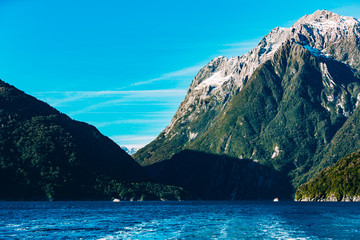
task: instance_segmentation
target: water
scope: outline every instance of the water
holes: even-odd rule
[[[0,239],[25,239],[29,238],[46,239],[360,239],[360,203],[329,203],[267,202],[122,202],[118,203],[106,202],[0,202]]]

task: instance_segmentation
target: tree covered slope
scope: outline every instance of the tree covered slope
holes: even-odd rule
[[[142,183],[151,180],[140,166],[114,142],[100,133],[95,127],[82,122],[75,121],[46,104],[0,80],[0,199],[17,200],[68,200],[91,199],[109,199],[114,196],[123,199],[139,198],[151,199],[163,197],[177,199],[181,197],[184,192],[180,188],[164,186],[160,184]]]
[[[295,197],[295,200],[300,201],[360,201],[360,151],[350,154],[338,161],[333,165],[322,170],[317,176],[306,183],[301,185],[297,190]]]
[[[359,61],[360,57],[360,25],[358,19],[345,17],[323,10],[303,17],[290,28],[275,28],[259,42],[257,47],[245,55],[228,59],[223,57],[215,58],[199,72],[192,82],[185,99],[181,104],[170,125],[152,142],[134,155],[135,160],[144,166],[150,165],[156,174],[161,161],[176,161],[171,157],[185,149],[208,154],[225,156],[239,160],[246,159],[251,160],[287,176],[293,187],[292,194],[300,184],[309,180],[325,167],[330,165],[346,154],[359,149],[358,132],[358,107],[360,99]],[[197,171],[189,167],[187,171]]]

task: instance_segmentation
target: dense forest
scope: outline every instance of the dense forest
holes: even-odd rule
[[[51,200],[110,199],[114,197],[122,199],[181,199],[186,195],[182,189],[149,182],[151,180],[140,166],[114,142],[100,133],[96,128],[88,124],[73,120],[46,104],[0,80],[0,199],[17,200]]]
[[[324,169],[314,178],[299,187],[296,193],[295,200],[302,201],[360,201],[360,151],[356,152],[348,155],[337,162],[333,165]]]

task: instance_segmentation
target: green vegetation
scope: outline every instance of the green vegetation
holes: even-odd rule
[[[356,78],[348,67],[339,62],[323,58],[316,58],[298,44],[289,42],[277,52],[273,61],[266,62],[257,69],[244,88],[230,103],[220,118],[202,135],[195,140],[188,148],[195,150],[218,154],[225,153],[229,156],[256,159],[262,164],[269,166],[282,173],[288,174],[295,188],[309,177],[308,172],[322,156],[323,150],[331,141],[347,120],[335,102],[327,101],[326,96],[331,92],[335,99],[348,98],[345,108],[348,112],[354,111],[357,94],[359,94],[360,81]],[[334,81],[339,84],[332,87],[327,86],[324,81],[330,81],[321,74],[321,64],[326,64]],[[279,152],[274,155],[276,147]]]
[[[114,180],[107,181],[101,180],[97,178],[98,184],[94,187],[101,192],[106,196],[128,201],[131,200],[139,201],[148,200],[184,200],[192,198],[190,194],[179,187],[172,186],[151,182],[132,183],[126,182],[118,182]]]
[[[143,148],[138,151],[134,154],[134,159],[143,166],[145,166],[165,160],[171,158],[174,154],[178,153],[184,149],[186,149],[189,144],[188,138],[186,135],[189,128],[194,132],[201,134],[205,132],[211,125],[214,120],[219,114],[222,108],[222,104],[216,104],[215,108],[212,106],[216,100],[214,100],[210,105],[206,105],[206,108],[202,109],[198,114],[197,112],[197,117],[190,122],[186,121],[187,122],[178,121],[174,128],[177,133],[172,136],[170,140],[166,137],[164,131],[152,142]],[[189,115],[184,115],[185,120]],[[183,108],[181,104],[179,108]],[[195,101],[193,104],[196,105]]]
[[[194,99],[191,109],[200,103],[196,117],[179,119],[167,137],[163,131],[157,139],[135,154],[137,161],[146,167],[146,171],[155,179],[165,185],[152,183],[144,169],[114,143],[92,126],[73,120],[47,105],[5,83],[0,83],[0,199],[101,199],[114,197],[122,199],[183,199],[189,196],[183,189],[203,199],[239,199],[272,198],[271,192],[287,197],[295,193],[295,189],[346,154],[360,149],[360,110],[356,109],[360,92],[360,78],[345,64],[328,58],[315,56],[294,41],[288,41],[275,53],[274,58],[259,66],[241,91],[226,104],[218,103],[216,99]],[[337,197],[344,197],[343,191],[351,195],[357,193],[352,185],[344,186],[340,192],[331,192]],[[189,140],[190,131],[197,136]],[[172,187],[168,185],[176,185],[184,188]]]
[[[360,198],[360,151],[356,152],[348,155],[334,164],[333,166],[323,169],[317,176],[306,183],[301,185],[297,190],[295,197],[296,200],[312,200],[316,201],[327,200],[333,200],[337,201],[346,200],[354,200],[354,196],[359,202]]]
[[[288,175],[293,187],[293,194],[298,186],[307,181],[322,169],[333,163],[341,157],[360,148],[358,122],[360,112],[356,110],[357,97],[360,92],[360,80],[348,66],[338,61],[323,57],[317,57],[298,44],[292,41],[287,41],[275,54],[274,59],[268,61],[258,67],[241,91],[233,98],[227,106],[216,105],[214,109],[208,108],[198,114],[196,119],[190,122],[179,121],[171,134],[178,132],[178,134],[166,139],[163,133],[153,142],[141,150],[135,157],[139,163],[146,165],[166,160],[175,154],[187,149],[217,155],[224,155],[234,158],[242,158],[256,160],[261,164],[273,169],[279,173]],[[198,133],[197,138],[189,142],[183,135],[186,128]]]
[[[328,166],[333,164],[342,157],[359,149],[360,149],[360,109],[356,109],[355,111],[348,119],[340,129],[336,133],[330,142],[322,152],[320,156],[317,158],[313,168],[309,171],[308,176],[313,177],[317,175],[321,170]]]
[[[92,199],[109,199],[119,196],[123,199],[138,199],[144,194],[145,198],[158,199],[162,198],[173,199],[178,199],[182,197],[183,192],[180,188],[166,186],[154,183],[141,183],[151,180],[140,166],[116,144],[108,138],[104,136],[94,127],[85,123],[75,121],[46,104],[1,81],[0,82],[0,199],[15,200],[69,200]]]

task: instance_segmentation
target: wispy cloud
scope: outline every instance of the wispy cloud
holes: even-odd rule
[[[33,94],[40,97],[43,96],[43,99],[51,105],[55,107],[60,106],[66,103],[92,98],[106,98],[117,97],[122,96],[122,97],[126,96],[128,98],[145,98],[149,97],[156,98],[174,96],[182,96],[186,93],[186,89],[164,89],[160,90],[140,90],[118,91],[61,91],[39,92]]]
[[[258,39],[256,39],[239,42],[223,44],[222,47],[224,48],[218,51],[221,55],[227,56],[225,57],[239,56],[244,54],[255,48],[260,40],[260,38]]]
[[[91,124],[99,128],[108,126],[113,125],[117,125],[130,124],[134,125],[135,124],[142,124],[142,125],[150,123],[165,123],[169,122],[165,119],[122,119],[124,120],[120,120],[105,122],[88,122]]]
[[[154,95],[154,96],[159,93],[176,93],[184,90],[182,89],[162,89],[158,90],[136,90],[116,91],[55,91],[41,92],[37,92],[37,94],[59,94],[72,95],[70,94],[78,95],[81,97],[88,98],[106,96],[124,95],[129,94],[139,94]]]
[[[252,39],[254,40],[244,41],[240,42],[232,43],[223,44],[223,46],[228,47],[254,47],[258,44],[259,40],[260,39]]]
[[[164,116],[168,116],[174,114],[174,112],[164,111],[157,112],[157,111],[146,112],[136,111],[137,112],[131,111],[91,111],[93,112],[89,112],[89,114],[135,114],[140,116],[153,117]]]
[[[163,73],[160,77],[147,80],[134,83],[130,86],[137,86],[141,85],[148,84],[159,81],[166,80],[173,78],[180,77],[194,77],[199,71],[206,63],[202,63],[189,67],[185,68],[175,71],[167,73]]]
[[[106,101],[100,101],[97,103],[90,105],[79,110],[68,113],[71,117],[73,117],[80,114],[87,113],[91,111],[111,106],[126,105],[153,105],[151,106],[160,105],[164,105],[168,106],[172,104],[169,98],[180,97],[184,97],[186,93],[185,89],[181,90],[163,90],[141,91],[127,91],[127,96],[119,99],[114,99]],[[156,99],[159,99],[165,102],[155,102]],[[178,105],[178,102],[174,102],[173,104]]]

